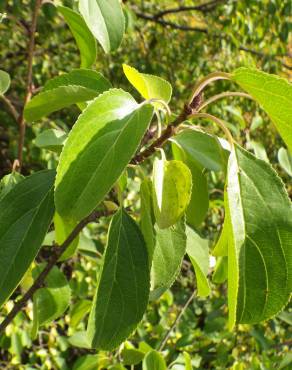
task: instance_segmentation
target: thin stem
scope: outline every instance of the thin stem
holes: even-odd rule
[[[23,309],[28,301],[32,298],[34,293],[43,285],[45,280],[47,276],[51,270],[56,264],[61,256],[62,255],[85,226],[91,222],[97,221],[100,218],[104,216],[108,216],[114,213],[114,211],[95,211],[81,221],[79,223],[70,234],[60,247],[54,249],[54,253],[51,257],[46,266],[39,275],[30,288],[23,296],[20,300],[16,302],[13,308],[6,317],[0,325],[0,333],[5,331],[5,329],[19,312]]]
[[[198,109],[197,108],[197,112],[199,112],[212,103],[220,99],[228,97],[233,97],[237,96],[238,97],[242,97],[247,98],[252,100],[253,99],[249,94],[241,92],[225,92],[218,94],[211,97],[202,103]]]
[[[18,152],[19,171],[21,169],[23,158],[24,136],[25,138],[26,123],[24,117],[24,108],[27,103],[31,98],[32,93],[33,67],[33,62],[35,47],[35,36],[39,11],[42,4],[42,0],[36,0],[35,7],[33,12],[31,26],[29,31],[30,37],[28,47],[28,65],[26,87],[26,95],[25,95],[23,108],[18,120],[19,128]]]
[[[188,299],[182,308],[180,312],[176,318],[173,324],[168,331],[165,336],[161,343],[161,344],[158,350],[161,351],[162,351],[168,340],[171,334],[178,324],[180,320],[184,314],[186,310],[194,298],[196,294],[196,290],[194,290],[194,291]]]
[[[18,124],[19,115],[13,104],[11,102],[5,95],[0,95],[0,99],[4,102],[8,109],[11,115]]]
[[[215,116],[212,115],[207,113],[196,113],[192,114],[188,117],[189,119],[194,118],[203,118],[208,119],[212,121],[220,127],[224,132],[231,146],[231,149],[234,145],[234,141],[231,133],[229,130],[221,120]]]

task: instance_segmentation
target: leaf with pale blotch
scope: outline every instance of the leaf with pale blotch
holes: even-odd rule
[[[98,286],[88,324],[87,333],[91,347],[106,350],[112,350],[121,344],[133,331],[141,320],[147,306],[149,293],[150,277],[149,264],[147,250],[141,231],[135,221],[122,209],[114,215],[110,226],[102,271],[99,278]]]
[[[194,268],[196,274],[198,295],[204,297],[210,295],[210,287],[207,276],[209,271],[209,248],[207,239],[202,239],[196,232],[189,227],[188,226],[186,230],[187,240],[187,247],[186,251],[189,257]]]
[[[170,101],[172,93],[172,88],[169,82],[157,76],[141,73],[134,68],[127,65],[123,63],[123,70],[126,76],[129,81],[136,89],[141,95],[145,99],[157,99],[165,101],[167,103]]]
[[[183,215],[190,201],[192,185],[192,176],[190,170],[183,162],[175,160],[167,161],[164,159],[155,159],[153,170],[153,199],[154,213],[157,224],[162,229],[167,228],[175,224]]]
[[[230,224],[228,232],[228,290],[229,322],[232,328],[235,323],[256,323],[270,318],[277,314],[288,303],[292,287],[292,206],[283,184],[271,166],[265,162],[258,159],[237,145],[235,145],[230,157],[228,167],[227,196],[228,200],[227,204],[230,217]]]
[[[152,117],[153,109],[150,105],[138,105],[131,95],[119,89],[113,89],[104,93],[91,102],[79,117],[69,135],[61,155],[58,167],[55,188],[55,198],[57,211],[64,218],[71,218],[78,221],[89,214],[103,199],[119,178],[135,153],[148,127]]]
[[[67,7],[62,6],[58,6],[57,9],[62,14],[72,33],[75,39],[77,44],[80,51],[81,61],[81,68],[90,68],[96,61],[97,53],[97,49],[96,40],[87,26],[84,20],[79,13],[76,12]]]
[[[125,20],[120,1],[118,0],[79,0],[79,10],[91,32],[99,42],[106,53],[116,50],[120,45],[122,41],[125,29]]]
[[[258,102],[265,112],[269,115],[289,149],[292,150],[292,84],[287,80],[278,76],[270,74],[251,68],[239,68],[233,72],[232,78],[237,84],[254,98]]]

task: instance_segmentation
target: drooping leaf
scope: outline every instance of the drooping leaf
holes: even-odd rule
[[[32,98],[26,105],[24,111],[25,119],[28,121],[35,121],[54,112],[71,105],[89,101],[95,98],[102,93],[110,88],[111,84],[100,73],[86,69],[77,69],[67,73],[63,74],[54,78],[46,83],[42,92]]]
[[[126,76],[130,83],[134,86],[144,99],[153,99],[153,98],[165,101],[167,103],[170,101],[172,93],[172,88],[169,82],[157,76],[141,73],[134,68],[123,63],[123,70]]]
[[[125,28],[125,22],[123,13],[120,2],[119,0],[79,0],[79,9],[89,29],[99,42],[106,53],[116,50],[121,44]]]
[[[216,284],[221,284],[225,282],[227,280],[228,276],[228,257],[226,256],[222,256],[224,257],[218,257],[216,263],[216,264],[212,278],[212,281]]]
[[[9,89],[10,85],[10,77],[8,73],[2,70],[0,70],[0,95],[1,95],[5,94],[8,89]]]
[[[209,250],[208,241],[202,238],[194,231],[189,227],[186,228],[187,242],[187,247],[186,251],[190,259],[195,271],[196,275],[198,295],[204,297],[210,295],[210,288],[207,276],[209,269]]]
[[[112,350],[120,344],[129,336],[139,323],[146,309],[148,301],[150,280],[149,264],[146,246],[141,232],[134,220],[122,209],[114,215],[110,226],[108,239],[102,271],[99,280],[98,286],[89,320],[87,331],[89,340],[92,347],[107,350]]]
[[[228,235],[228,299],[230,322],[230,328],[236,323],[255,323],[268,319],[278,313],[288,302],[292,288],[292,207],[282,182],[270,165],[263,161],[256,159],[253,155],[236,145],[231,153],[228,169],[227,195],[230,224]]]
[[[157,157],[154,162],[153,173],[153,199],[154,213],[157,224],[162,229],[167,228],[175,224],[183,215],[190,201],[192,185],[192,176],[190,170],[183,162],[175,160],[167,161],[163,158],[160,161]]]
[[[156,225],[156,243],[153,257],[151,273],[151,293],[150,295],[151,299],[156,299],[172,285],[176,278],[180,270],[181,264],[186,251],[186,238],[185,223],[183,219],[182,219],[172,227],[165,229],[159,229]]]
[[[54,218],[55,236],[55,240],[58,245],[61,245],[67,238],[76,226],[76,222],[75,222],[71,220],[67,220],[63,219],[56,211]],[[63,261],[73,256],[78,246],[79,240],[79,236],[77,236],[74,240],[67,248],[60,258],[59,261]]]
[[[14,186],[0,201],[0,307],[7,299],[17,286],[34,259],[38,251],[45,236],[54,214],[53,190],[53,186],[55,175],[55,171],[40,171],[26,178]]]
[[[50,323],[58,318],[65,312],[68,307],[70,303],[71,290],[69,286],[68,282],[64,274],[55,266],[50,272],[47,277],[45,281],[45,287],[37,290],[33,297],[33,320],[32,337],[36,338],[37,333],[40,326]],[[35,269],[36,277],[41,271],[43,267],[39,266]]]
[[[164,359],[160,353],[154,350],[147,353],[143,361],[143,365],[142,366],[143,370],[167,370],[166,364]]]
[[[3,177],[0,182],[0,200],[18,183],[24,179],[24,176],[19,173],[20,172],[13,171],[13,172]]]
[[[77,44],[80,51],[81,61],[81,68],[90,68],[95,63],[97,54],[97,49],[96,40],[87,26],[83,18],[76,12],[67,7],[62,6],[58,6],[58,11],[62,14],[72,33],[75,39]]]
[[[55,196],[57,211],[63,217],[79,220],[90,213],[102,200],[121,175],[123,171],[135,153],[142,138],[150,122],[153,110],[150,105],[138,105],[130,95],[122,90],[114,89],[101,95],[92,102],[80,116],[69,135],[61,155],[57,172]]]
[[[62,130],[56,129],[49,129],[42,132],[38,135],[37,136],[35,140],[35,145],[40,148],[46,149],[59,153],[61,152],[64,144],[67,138],[67,134]]]
[[[228,156],[228,152],[222,148],[221,144],[217,137],[203,132],[191,129],[187,129],[182,131],[170,139],[180,147],[180,148],[184,150],[188,156],[203,167],[213,171],[217,171],[224,170],[226,166]]]
[[[265,112],[269,115],[289,149],[292,151],[292,103],[291,105],[292,97],[292,84],[285,79],[275,75],[270,74],[251,68],[239,68],[233,72],[232,78],[237,84],[254,98],[258,102]]]
[[[278,154],[278,160],[280,165],[284,170],[286,173],[292,177],[292,156],[289,152],[289,151],[282,147],[282,148],[279,149]]]

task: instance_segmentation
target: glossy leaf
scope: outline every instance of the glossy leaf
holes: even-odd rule
[[[5,94],[8,89],[9,89],[10,85],[10,77],[8,73],[2,70],[0,70],[0,95],[1,95]]]
[[[226,150],[223,149],[217,137],[200,131],[189,129],[187,129],[180,132],[179,134],[172,137],[171,141],[177,144],[180,148],[184,150],[189,157],[200,164],[204,168],[214,171],[224,170],[226,166],[228,154]]]
[[[77,44],[80,51],[81,59],[81,68],[89,68],[95,63],[97,55],[97,49],[96,40],[87,26],[84,20],[80,15],[80,14],[74,11],[67,7],[62,6],[58,6],[58,11],[62,14],[72,33],[75,39]]]
[[[167,370],[166,364],[164,359],[160,353],[154,350],[147,353],[143,361],[142,369],[145,370]]]
[[[68,282],[64,274],[55,266],[50,272],[47,277],[45,281],[45,287],[38,289],[34,295],[33,300],[33,320],[32,337],[35,338],[37,334],[39,327],[48,323],[50,323],[58,318],[65,312],[68,307],[70,302],[71,292]],[[36,270],[39,273],[35,275],[37,276],[41,272],[42,268],[37,267]]]
[[[228,176],[227,193],[230,222],[230,227],[228,231],[228,299],[230,322],[231,327],[236,323],[256,323],[270,318],[278,313],[288,302],[292,288],[292,207],[283,184],[271,166],[265,162],[257,159],[245,150],[236,145],[231,155],[228,167]]]
[[[62,217],[80,220],[91,212],[102,200],[119,178],[136,151],[150,122],[153,110],[150,105],[138,105],[130,95],[122,90],[114,89],[101,95],[92,102],[80,116],[69,135],[61,155],[57,172],[55,196],[57,211]]]
[[[36,137],[35,141],[35,145],[40,148],[46,149],[59,153],[61,152],[64,144],[67,138],[67,134],[62,130],[56,129],[49,129],[42,132]]]
[[[0,306],[7,300],[17,286],[37,254],[38,251],[45,236],[54,214],[53,190],[53,186],[55,175],[55,171],[41,171],[26,178],[14,186],[0,201]]]
[[[202,238],[193,230],[188,226],[186,230],[187,240],[187,247],[186,251],[190,259],[195,271],[196,275],[197,284],[198,296],[204,297],[210,295],[210,288],[209,283],[207,277],[209,270],[209,252],[208,241]]]
[[[286,173],[292,177],[292,156],[289,152],[289,151],[282,147],[282,148],[279,149],[278,154],[278,160],[280,165]]]
[[[292,116],[292,84],[287,80],[278,76],[270,74],[251,68],[238,68],[233,74],[232,79],[243,89],[253,97],[270,117],[275,125],[280,134],[290,150],[292,151],[292,126],[291,122]]]
[[[167,103],[170,101],[172,93],[172,88],[169,82],[157,76],[141,73],[134,68],[123,63],[123,70],[126,76],[129,81],[136,89],[141,95],[145,99],[153,99],[153,98],[165,101]]]
[[[180,271],[181,264],[186,251],[186,238],[185,223],[183,219],[182,219],[172,227],[165,229],[159,229],[156,225],[156,243],[153,257],[151,273],[151,299],[156,299],[172,285]]]
[[[183,162],[175,160],[167,161],[163,158],[160,161],[157,157],[154,162],[153,175],[153,199],[154,213],[157,224],[162,229],[168,228],[176,223],[183,215],[190,201],[192,185],[192,176],[189,169]]]
[[[125,340],[129,336],[139,323],[146,309],[148,301],[150,280],[149,265],[147,250],[142,234],[135,221],[122,209],[114,215],[109,229],[108,242],[106,249],[102,271],[99,280],[98,286],[89,320],[87,332],[92,347],[100,349],[111,350],[115,348]]]
[[[79,9],[89,29],[99,42],[106,53],[116,50],[120,46],[123,36],[125,28],[125,22],[123,13],[120,2],[119,0],[79,0]]]

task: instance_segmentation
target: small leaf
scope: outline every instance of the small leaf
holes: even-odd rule
[[[253,141],[248,142],[248,149],[250,149],[251,148],[254,152],[257,158],[261,159],[267,162],[269,162],[269,160],[265,149],[262,143],[251,140]]]
[[[292,206],[283,184],[271,166],[265,162],[257,159],[251,154],[236,145],[231,154],[228,169],[227,194],[230,225],[228,232],[228,299],[230,328],[236,323],[257,323],[270,318],[278,313],[288,302],[292,288],[292,273],[291,269],[292,263]]]
[[[134,68],[127,65],[123,63],[123,70],[126,76],[129,81],[136,89],[141,95],[145,99],[153,99],[153,98],[162,100],[167,103],[170,101],[172,93],[172,88],[169,82],[157,76],[141,73]]]
[[[192,178],[190,170],[183,162],[175,160],[167,161],[163,159],[160,160],[156,158],[154,163],[153,174],[153,201],[155,218],[158,225],[161,229],[167,228],[176,223],[183,215],[190,201],[192,185]]]
[[[203,132],[190,129],[185,129],[178,134],[171,138],[171,141],[175,143],[193,160],[198,163],[204,168],[214,171],[220,171],[225,169],[228,155],[228,151],[224,150],[221,145],[217,137]]]
[[[265,112],[269,115],[289,149],[292,151],[292,131],[291,127],[292,111],[292,84],[283,78],[254,69],[250,68],[239,68],[233,72],[233,79],[237,84],[254,98],[258,102]]]
[[[126,339],[133,331],[141,320],[147,306],[148,301],[150,280],[149,265],[147,249],[140,230],[134,220],[122,209],[114,215],[109,230],[108,243],[106,249],[102,271],[99,280],[98,288],[95,296],[92,310],[90,316],[87,331],[89,340],[93,348],[108,350],[114,349]]]
[[[125,29],[125,20],[121,5],[119,0],[79,0],[79,9],[89,29],[99,42],[106,53],[116,50],[120,45],[122,41]]]
[[[278,154],[278,160],[280,165],[286,173],[292,177],[292,156],[289,152],[289,151],[282,147],[282,148],[279,149]]]
[[[56,211],[54,218],[55,236],[55,240],[58,245],[61,245],[67,238],[76,226],[76,222],[75,222],[71,220],[64,220]],[[66,250],[59,259],[59,261],[63,261],[73,256],[78,246],[79,240],[79,236],[77,236],[72,243],[68,246]]]
[[[92,303],[91,301],[82,299],[84,300],[82,300],[78,301],[72,308],[71,312],[70,313],[70,327],[75,328],[76,328],[81,321],[88,312],[90,311]]]
[[[156,225],[156,244],[153,257],[151,273],[151,300],[156,299],[169,288],[170,288],[180,271],[181,264],[186,251],[186,240],[185,223],[183,218],[172,227],[161,230]]]
[[[0,70],[0,95],[1,95],[5,94],[8,89],[9,89],[10,85],[10,77],[8,73],[2,70]]]
[[[53,186],[55,175],[55,171],[40,171],[26,178],[14,186],[0,201],[0,307],[6,301],[20,282],[26,271],[34,259],[46,234],[54,213],[53,190]]]
[[[35,140],[35,144],[37,147],[50,150],[54,152],[61,153],[64,144],[67,138],[67,134],[62,130],[56,129],[49,129],[42,132],[38,135],[37,136]]]
[[[186,251],[190,259],[195,271],[196,275],[197,282],[198,296],[204,297],[210,295],[210,288],[207,276],[209,269],[209,252],[208,241],[199,237],[199,235],[188,226],[186,230],[187,240],[187,247]]]
[[[45,281],[46,287],[38,289],[34,295],[33,300],[33,320],[32,337],[36,338],[37,333],[40,326],[50,323],[58,318],[65,312],[68,307],[70,302],[71,290],[64,274],[55,266],[50,272],[47,277]],[[44,266],[38,266],[35,270],[39,273],[36,276],[40,273]]]
[[[142,351],[129,344],[126,341],[125,346],[121,353],[123,360],[123,364],[126,365],[136,365],[140,363],[143,359],[145,355],[146,354]]]
[[[80,51],[81,59],[81,68],[90,68],[96,62],[97,52],[97,48],[96,41],[86,24],[82,17],[76,12],[67,7],[62,6],[58,6],[58,11],[62,14],[72,33],[75,39],[77,44]]]
[[[142,366],[143,370],[167,370],[166,364],[164,359],[160,354],[159,352],[153,350],[147,353],[143,361],[143,365]]]
[[[92,102],[88,106],[80,116],[69,135],[61,155],[57,171],[55,197],[57,211],[63,218],[71,218],[78,221],[89,214],[103,199],[119,178],[135,153],[152,118],[153,108],[149,105],[138,105],[130,95],[122,90],[114,89],[101,95]]]
[[[17,184],[24,179],[24,176],[19,173],[20,172],[13,171],[12,173],[5,176],[1,179],[0,184],[0,200]]]

